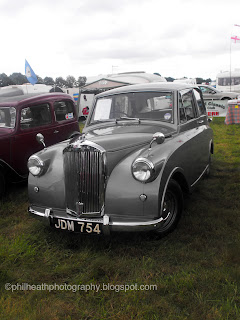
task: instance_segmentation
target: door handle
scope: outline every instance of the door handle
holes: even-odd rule
[[[197,123],[200,124],[204,123],[204,120],[198,120]]]
[[[57,130],[55,130],[54,133],[55,134],[59,133],[59,131]]]

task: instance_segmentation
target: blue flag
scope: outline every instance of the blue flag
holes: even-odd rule
[[[28,80],[32,85],[36,84],[38,80],[36,75],[29,64],[25,58],[25,74]]]

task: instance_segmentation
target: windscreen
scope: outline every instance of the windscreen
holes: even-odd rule
[[[16,109],[13,107],[0,107],[0,128],[14,128],[16,123]]]
[[[136,93],[129,93],[114,95],[98,99],[95,106],[94,111],[91,118],[91,123],[100,121],[104,121],[125,118],[136,118],[140,120],[158,120],[164,122],[173,123],[173,92],[138,92]]]

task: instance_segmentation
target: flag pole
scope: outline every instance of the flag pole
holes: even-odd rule
[[[231,58],[231,47],[232,39],[234,39],[236,44],[237,39],[238,40],[240,40],[240,39],[237,38],[237,36],[235,36],[235,40],[234,37],[231,37],[230,42],[230,93],[231,91],[231,81],[232,83],[231,74],[231,63],[232,65]],[[236,27],[240,27],[240,25],[236,24],[233,25]]]

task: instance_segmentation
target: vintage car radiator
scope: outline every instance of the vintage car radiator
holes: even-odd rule
[[[105,154],[99,149],[90,145],[83,145],[79,144],[78,146],[74,145],[68,146],[64,151],[64,163],[65,185],[66,204],[68,213],[76,216],[87,215],[99,216],[101,215],[104,203],[105,168]]]

